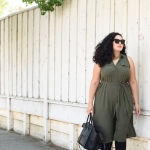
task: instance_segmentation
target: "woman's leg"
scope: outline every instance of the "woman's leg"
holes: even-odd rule
[[[115,149],[118,150],[126,150],[126,141],[124,142],[119,142],[115,141]],[[113,131],[115,132],[116,127],[116,123],[117,119],[116,116],[116,112],[114,117],[113,124]]]
[[[126,150],[126,141],[124,142],[119,142],[115,141],[115,149],[118,150]],[[116,123],[117,119],[116,116],[116,112],[113,120],[113,134],[114,134],[116,127]],[[112,142],[108,143],[105,143],[106,150],[111,150],[112,146]],[[104,150],[103,146],[102,145],[102,150]]]
[[[117,118],[116,117],[116,112],[113,120],[113,134],[114,134],[116,126],[116,122]],[[112,142],[108,143],[105,143],[106,150],[111,150],[112,146]],[[102,150],[104,149],[102,145]]]
[[[106,150],[111,150],[112,144],[112,142],[108,143],[105,144]]]
[[[111,150],[112,144],[112,142],[108,143],[105,143],[106,150]],[[102,150],[104,150],[103,143],[102,145]]]
[[[116,150],[126,150],[126,142],[119,142],[115,141],[115,146]]]

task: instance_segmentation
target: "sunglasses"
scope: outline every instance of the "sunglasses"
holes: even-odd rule
[[[122,43],[120,44],[125,44],[125,40],[121,39],[123,40],[115,39],[113,40],[116,42],[114,43],[119,44],[120,41]]]

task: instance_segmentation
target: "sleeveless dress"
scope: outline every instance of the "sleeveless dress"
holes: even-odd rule
[[[109,64],[105,64],[101,69],[101,80],[99,85],[96,91],[94,105],[94,110],[93,119],[94,125],[97,130],[98,131],[102,133],[104,137],[104,143],[106,143],[114,141],[122,142],[126,141],[126,138],[133,137],[137,136],[136,135],[135,130],[133,126],[133,106],[134,102],[133,100],[131,88],[128,82],[129,81],[130,73],[130,66],[126,55],[121,54],[121,56],[119,60],[115,66],[113,62],[113,61]],[[116,124],[116,128],[114,133],[113,129],[113,120],[115,114],[117,119]]]

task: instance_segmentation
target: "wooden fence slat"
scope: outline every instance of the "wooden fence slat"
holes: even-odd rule
[[[61,39],[62,31],[62,6],[58,7],[60,8],[56,7],[55,12],[56,10],[56,15],[55,19],[56,17],[55,33],[55,100],[61,100],[62,96],[61,95],[61,83],[62,85],[61,78],[61,71],[62,65],[61,66],[62,59],[61,57],[62,53],[62,40],[61,42],[62,38]]]
[[[46,85],[47,87],[47,83],[45,86],[45,78],[47,77],[47,68],[44,68],[48,65],[45,65],[48,57],[47,53],[48,49],[48,14],[47,14],[43,16],[41,16],[40,25],[40,98],[44,98],[45,87]]]
[[[115,3],[115,32],[117,32],[121,33],[126,40],[127,42],[127,1],[125,0],[119,1],[121,0],[116,0]]]
[[[139,41],[139,37],[138,39],[139,33],[139,1],[133,2],[135,1],[128,1],[128,28],[127,32],[128,45],[127,49],[128,53],[127,54],[132,57],[132,58],[134,61],[135,66],[136,70],[136,76],[138,80],[138,63],[139,51],[138,53],[139,45],[137,44]],[[134,6],[134,7],[131,6],[135,5]]]
[[[63,8],[62,25],[62,53],[62,81],[61,87],[62,91],[62,101],[68,101],[68,87],[69,73],[69,69],[68,71],[69,65],[69,21],[70,5],[70,0],[66,0],[65,2],[64,0]]]
[[[140,18],[139,37],[139,50],[140,48],[139,55],[139,97],[140,105],[143,110],[150,110],[149,99],[149,93],[150,85],[149,80],[150,82],[150,76],[149,61],[150,49],[149,51],[150,44],[149,40],[150,22],[150,8],[149,10],[150,5],[150,1],[144,0],[142,1],[140,1],[140,15],[139,13]],[[134,38],[135,36],[131,37]]]
[[[1,31],[2,31],[1,27],[2,21],[0,21],[0,41],[2,38]],[[1,57],[1,45],[0,47],[0,59]],[[0,74],[0,86],[1,84],[1,72]],[[1,59],[0,61],[0,71],[1,69]],[[0,95],[1,93],[1,85],[0,87]]]
[[[33,26],[34,28],[33,23],[33,10],[30,10],[28,14],[28,97],[32,97],[32,93],[33,87],[32,88],[33,82],[33,62],[32,64],[33,60],[33,40],[34,42],[33,35]]]
[[[69,64],[70,62],[69,67],[69,73],[70,71],[69,78],[69,101],[74,102],[76,102],[77,98],[77,94],[76,90],[77,84],[76,79],[77,81],[77,63],[76,65],[77,61],[77,56],[76,58],[77,52],[77,22],[78,24],[77,17],[77,1],[71,1],[70,6],[70,52],[69,59],[70,57]],[[77,21],[74,21],[75,20]]]
[[[96,4],[95,6],[95,1],[88,1],[87,4],[87,34],[86,38],[87,36],[86,45],[86,87],[85,85],[86,91],[86,103],[88,103],[89,93],[90,83],[92,78],[93,68],[93,64],[92,59],[94,51],[95,43],[95,11],[92,10],[95,10]]]
[[[22,48],[23,50],[22,45],[22,39],[23,37],[22,36],[23,32],[22,25],[23,27],[22,22],[23,19],[22,18],[22,13],[18,14],[18,44],[17,59],[17,96],[21,96],[22,94],[22,81],[21,83],[22,79]]]
[[[5,52],[4,54],[5,50],[5,33],[4,35],[5,31],[5,23],[3,19],[1,22],[1,94],[4,95],[5,85],[5,81],[4,83],[5,79],[5,66],[4,68],[5,62]]]
[[[39,94],[39,25],[40,17],[40,13],[39,9],[35,9],[34,12],[34,32],[33,30],[34,34],[34,39],[33,54],[33,96],[34,98],[38,98],[40,97]]]
[[[43,124],[44,138],[45,142],[49,141],[50,140],[50,136],[49,131],[50,126],[48,118],[48,105],[47,101],[48,83],[48,51],[49,45],[48,47],[49,35],[49,28],[48,30],[49,24],[49,13],[47,13],[43,16],[41,16],[40,21],[40,98],[42,98],[44,99],[43,110],[43,117],[44,119]]]
[[[99,0],[97,1],[96,2],[96,33],[95,31],[96,37],[96,44],[97,44],[102,41],[102,40],[105,36],[109,34],[111,22],[110,17],[111,11],[110,13],[111,5],[110,1]]]
[[[8,67],[9,63],[8,52],[8,46],[9,42],[8,35],[9,37],[9,33],[8,29],[9,31],[8,24],[8,18],[6,18],[5,21],[5,95],[9,95],[9,91],[8,86],[9,82],[8,81]]]
[[[2,33],[1,35],[2,31],[1,26],[2,22],[1,20],[0,23],[0,41],[2,38]],[[1,57],[1,45],[0,47],[0,59]],[[0,74],[0,86],[1,84],[1,72]],[[1,59],[0,61],[0,71],[1,69]],[[1,93],[1,85],[0,87],[0,95]]]
[[[54,65],[55,59],[54,55],[55,53],[55,10],[54,12],[50,12],[50,21],[49,36],[50,34],[49,43],[49,69],[48,84],[49,82],[48,91],[48,98],[52,100],[54,100],[55,86],[54,88],[55,84],[54,82],[55,76],[55,63]]]
[[[80,0],[78,2],[78,32],[77,30],[78,38],[78,45],[76,46],[78,46],[77,50],[78,48],[77,55],[77,101],[81,103],[85,103],[85,50],[86,46],[85,48],[86,34],[86,2],[88,1],[84,0],[80,1]]]
[[[13,96],[16,96],[16,72],[17,74],[16,70],[17,66],[16,68],[16,60],[17,56],[16,58],[17,54],[17,16],[16,15],[12,17],[13,22],[12,23],[12,74],[13,80],[11,81],[13,81],[12,85],[13,89]]]
[[[109,28],[109,32],[114,32],[115,30],[114,22],[115,14],[114,12],[115,0],[110,0],[110,19]]]
[[[10,32],[9,37],[9,95],[11,95],[12,97],[13,93],[13,86],[12,88],[13,83],[13,79],[11,78],[13,78],[12,69],[12,45],[13,47],[12,42],[12,30],[13,20],[11,16],[9,19],[9,34]]]
[[[28,66],[27,61],[27,47],[28,45],[27,40],[28,36],[27,34],[28,26],[27,28],[28,23],[27,19],[28,15],[28,12],[23,12],[23,41],[22,46],[23,44],[22,55],[22,95],[23,97],[27,97],[27,64]]]

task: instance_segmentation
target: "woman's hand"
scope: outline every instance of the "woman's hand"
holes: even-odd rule
[[[94,109],[93,104],[89,104],[87,109],[87,113],[89,116],[90,113],[94,114]]]
[[[140,106],[137,104],[135,104],[135,109],[137,117],[140,113]]]

